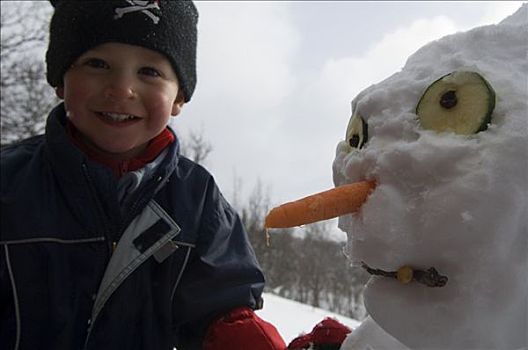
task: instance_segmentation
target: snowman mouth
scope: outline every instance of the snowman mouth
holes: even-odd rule
[[[415,269],[407,265],[402,266],[396,271],[385,271],[381,269],[376,269],[369,266],[364,262],[361,262],[361,267],[367,271],[368,273],[372,275],[396,279],[403,284],[407,284],[411,282],[416,282],[424,285],[428,287],[444,287],[447,283],[449,277],[439,274],[435,267],[431,267],[426,270]]]

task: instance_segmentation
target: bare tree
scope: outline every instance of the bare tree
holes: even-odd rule
[[[368,275],[360,269],[351,267],[344,254],[344,242],[337,242],[331,239],[329,235],[330,229],[327,223],[319,223],[303,226],[300,235],[295,235],[291,229],[278,229],[268,233],[263,227],[264,219],[269,207],[269,199],[262,190],[262,184],[258,183],[251,195],[247,204],[242,210],[242,220],[247,229],[252,243],[267,280],[267,291],[317,307],[358,319],[364,318],[365,310],[362,304],[362,296],[363,286],[367,280]],[[271,236],[269,245],[267,235]]]
[[[48,35],[47,27],[52,8],[50,4],[46,1],[2,1],[0,5],[1,7],[1,56],[2,61],[18,56],[22,52],[28,52],[37,49],[42,49],[47,41]]]
[[[197,163],[203,164],[213,149],[211,143],[207,142],[203,135],[203,129],[199,132],[193,131],[192,130],[188,133],[187,138],[181,138],[181,153],[185,156],[191,159]]]
[[[0,23],[1,39],[1,115],[1,145],[42,133],[44,128],[46,115],[58,101],[53,90],[46,82],[44,52],[47,43],[48,27],[48,20],[51,13],[51,5],[46,1],[2,1],[1,6],[1,19]]]

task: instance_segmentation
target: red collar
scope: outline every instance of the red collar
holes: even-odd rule
[[[67,126],[67,133],[71,140],[89,159],[109,167],[116,178],[119,178],[126,173],[130,171],[134,171],[140,169],[153,160],[169,145],[175,141],[175,135],[166,128],[149,142],[146,149],[138,156],[134,158],[122,160],[111,159],[107,156],[103,155],[92,147],[88,146],[82,139],[80,133],[71,122],[68,121]]]

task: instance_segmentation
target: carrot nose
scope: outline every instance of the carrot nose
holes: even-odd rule
[[[272,209],[265,218],[265,228],[288,228],[330,219],[343,215],[356,212],[363,204],[376,185],[374,181],[362,181],[337,187],[333,189],[314,194],[298,200],[286,203]]]

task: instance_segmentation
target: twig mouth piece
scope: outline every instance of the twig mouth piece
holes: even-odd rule
[[[401,284],[406,284],[414,281],[429,287],[444,287],[447,283],[448,277],[440,274],[434,267],[431,267],[426,270],[415,269],[407,265],[402,266],[396,271],[385,271],[381,269],[376,269],[369,266],[364,262],[361,262],[361,267],[365,269],[369,274],[383,277],[394,278],[398,280]]]

